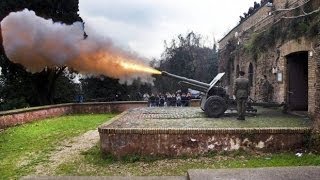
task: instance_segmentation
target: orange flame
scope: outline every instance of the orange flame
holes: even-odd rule
[[[138,64],[131,63],[122,61],[118,63],[124,68],[124,69],[136,71],[148,73],[155,74],[161,74],[161,72],[153,68]]]

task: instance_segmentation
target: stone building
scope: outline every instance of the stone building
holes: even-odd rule
[[[319,116],[320,105],[320,78],[319,73],[320,55],[320,43],[319,39],[320,25],[320,0],[273,0],[272,4],[262,0],[263,4],[244,19],[225,36],[219,42],[219,72],[226,72],[223,82],[231,96],[234,80],[237,76],[237,72],[241,70],[245,72],[251,84],[251,97],[261,102],[263,98],[262,89],[265,74],[271,85],[270,97],[270,101],[279,103],[284,102],[288,104],[289,110],[299,110],[308,111],[310,116]]]

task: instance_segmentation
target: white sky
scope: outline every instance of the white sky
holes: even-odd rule
[[[248,11],[249,7],[252,6],[255,0],[223,0],[219,1],[215,0],[80,0],[80,15],[89,27],[94,29],[99,33],[111,38],[114,42],[124,47],[127,47],[145,57],[150,58],[154,57],[159,58],[164,49],[164,40],[169,41],[180,33],[185,34],[191,30],[202,35],[207,38],[209,42],[213,42],[213,39],[219,40],[239,22],[239,16]]]

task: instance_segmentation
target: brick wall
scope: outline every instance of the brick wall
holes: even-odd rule
[[[101,149],[104,153],[111,154],[118,157],[129,155],[160,156],[192,156],[201,155],[212,152],[231,151],[242,149],[269,152],[276,152],[300,149],[307,146],[307,138],[310,134],[310,129],[306,128],[280,129],[212,129],[195,129],[137,129],[109,129],[107,127],[100,127],[99,130],[101,145]]]
[[[239,24],[228,33],[224,38],[219,41],[219,49],[224,49],[228,43],[229,40],[235,37],[235,33],[237,32],[239,36],[241,36],[243,32],[258,24],[258,23],[264,19],[269,16],[269,12],[271,12],[271,7],[264,6],[259,9],[259,10],[249,17],[243,22]]]
[[[314,127],[316,131],[320,132],[320,34],[317,39],[318,39],[318,41],[315,45],[315,56],[314,56],[316,60],[316,79],[315,90],[316,88],[315,97],[315,104]]]
[[[292,53],[296,52],[307,51],[308,53],[308,110],[311,116],[315,111],[315,94],[316,90],[315,86],[316,80],[316,67],[317,59],[313,56],[309,56],[309,52],[313,51],[313,44],[315,44],[315,41],[308,40],[304,38],[300,38],[300,39],[293,40],[281,45],[279,49],[280,49],[280,56],[279,63],[280,61],[279,68],[284,72],[283,75],[284,80],[279,90],[279,96],[286,101],[286,97],[287,95],[288,94],[284,93],[288,91],[287,63],[286,56]]]
[[[275,0],[272,15],[265,16],[268,10],[262,8],[244,22],[237,26],[226,36],[220,41],[219,58],[219,72],[226,72],[226,76],[223,80],[224,85],[228,87],[228,91],[231,96],[234,79],[237,77],[236,72],[237,67],[248,74],[248,70],[250,63],[253,65],[254,74],[253,79],[253,85],[251,89],[250,96],[254,99],[258,101],[262,99],[261,89],[263,81],[263,75],[267,75],[268,79],[271,83],[274,89],[272,95],[272,101],[279,103],[287,102],[288,90],[287,61],[286,56],[292,53],[302,51],[309,52],[313,51],[313,46],[317,43],[315,39],[300,38],[289,41],[285,41],[277,42],[275,46],[271,47],[264,52],[260,52],[258,57],[254,57],[245,50],[244,46],[252,36],[254,33],[258,33],[270,27],[275,23],[279,23],[282,16],[294,16],[294,11],[286,11],[280,10],[285,7],[286,1],[280,0]],[[317,90],[316,87],[316,73],[317,57],[313,56],[308,56],[308,107],[309,115],[313,116],[316,111],[315,109],[316,99],[315,95]],[[302,0],[289,0],[288,2],[289,8],[294,8],[304,3]],[[283,78],[283,82],[278,82],[276,74],[271,73],[274,67],[278,67],[279,72],[282,72]],[[308,3],[312,3],[315,8],[320,6],[320,1],[312,0]],[[229,34],[234,34],[235,32],[239,32],[239,37],[236,38]],[[229,47],[233,47],[227,42],[231,42],[236,46],[230,49]],[[241,26],[246,26],[246,29],[241,29]],[[238,42],[241,45],[237,45]],[[241,30],[246,30],[242,32]]]
[[[60,116],[69,114],[90,113],[108,113],[113,112],[118,113],[132,108],[143,107],[147,106],[147,101],[123,101],[121,102],[105,102],[87,103],[83,103],[79,104],[75,103],[55,105],[38,107],[29,108],[6,111],[0,112],[0,129],[1,129],[13,126],[30,122],[47,118]],[[199,106],[200,102],[199,100],[191,100],[191,106],[195,107]]]
[[[72,113],[72,104],[63,104],[65,105],[60,105],[48,106],[32,108],[20,109],[17,110],[0,112],[0,129],[8,127],[26,123],[41,119],[53,117],[60,116]]]
[[[0,129],[30,122],[47,118],[60,116],[69,114],[78,113],[100,113],[121,112],[131,108],[139,107],[143,107],[147,106],[147,102],[140,101],[138,102],[113,102],[91,103],[84,103],[78,104],[74,103],[70,104],[66,104],[47,106],[31,108],[21,109],[9,111],[0,112]]]
[[[253,32],[257,32],[262,31],[269,27],[274,23],[279,20],[282,16],[292,14],[292,12],[288,11],[283,11],[281,10],[285,8],[286,0],[274,0],[273,7],[264,6],[262,7],[244,21],[237,25],[226,35],[219,41],[219,49],[221,50],[225,49],[226,46],[231,39],[235,37],[235,33],[237,32],[239,37],[240,37],[242,36],[243,37],[237,40],[241,42],[247,40],[248,36]],[[305,2],[305,0],[288,0],[288,8],[293,8],[297,7]],[[310,3],[312,3],[314,7],[316,7],[320,5],[319,1],[315,0],[314,0]],[[248,32],[245,31],[250,31],[248,35]]]
[[[274,0],[275,9],[285,9],[286,2],[287,4],[288,2],[288,7],[294,7],[298,5],[300,5],[306,1],[304,0]]]

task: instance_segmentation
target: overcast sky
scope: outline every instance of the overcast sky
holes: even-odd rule
[[[185,34],[191,30],[202,35],[212,42],[214,37],[218,41],[239,22],[239,16],[248,11],[249,7],[253,6],[254,0],[179,0],[80,0],[80,14],[88,26],[95,29],[99,33],[103,34],[107,37],[111,38],[114,42],[124,47],[128,47],[142,56],[149,58],[159,58],[164,49],[164,40],[170,40],[181,33]]]

